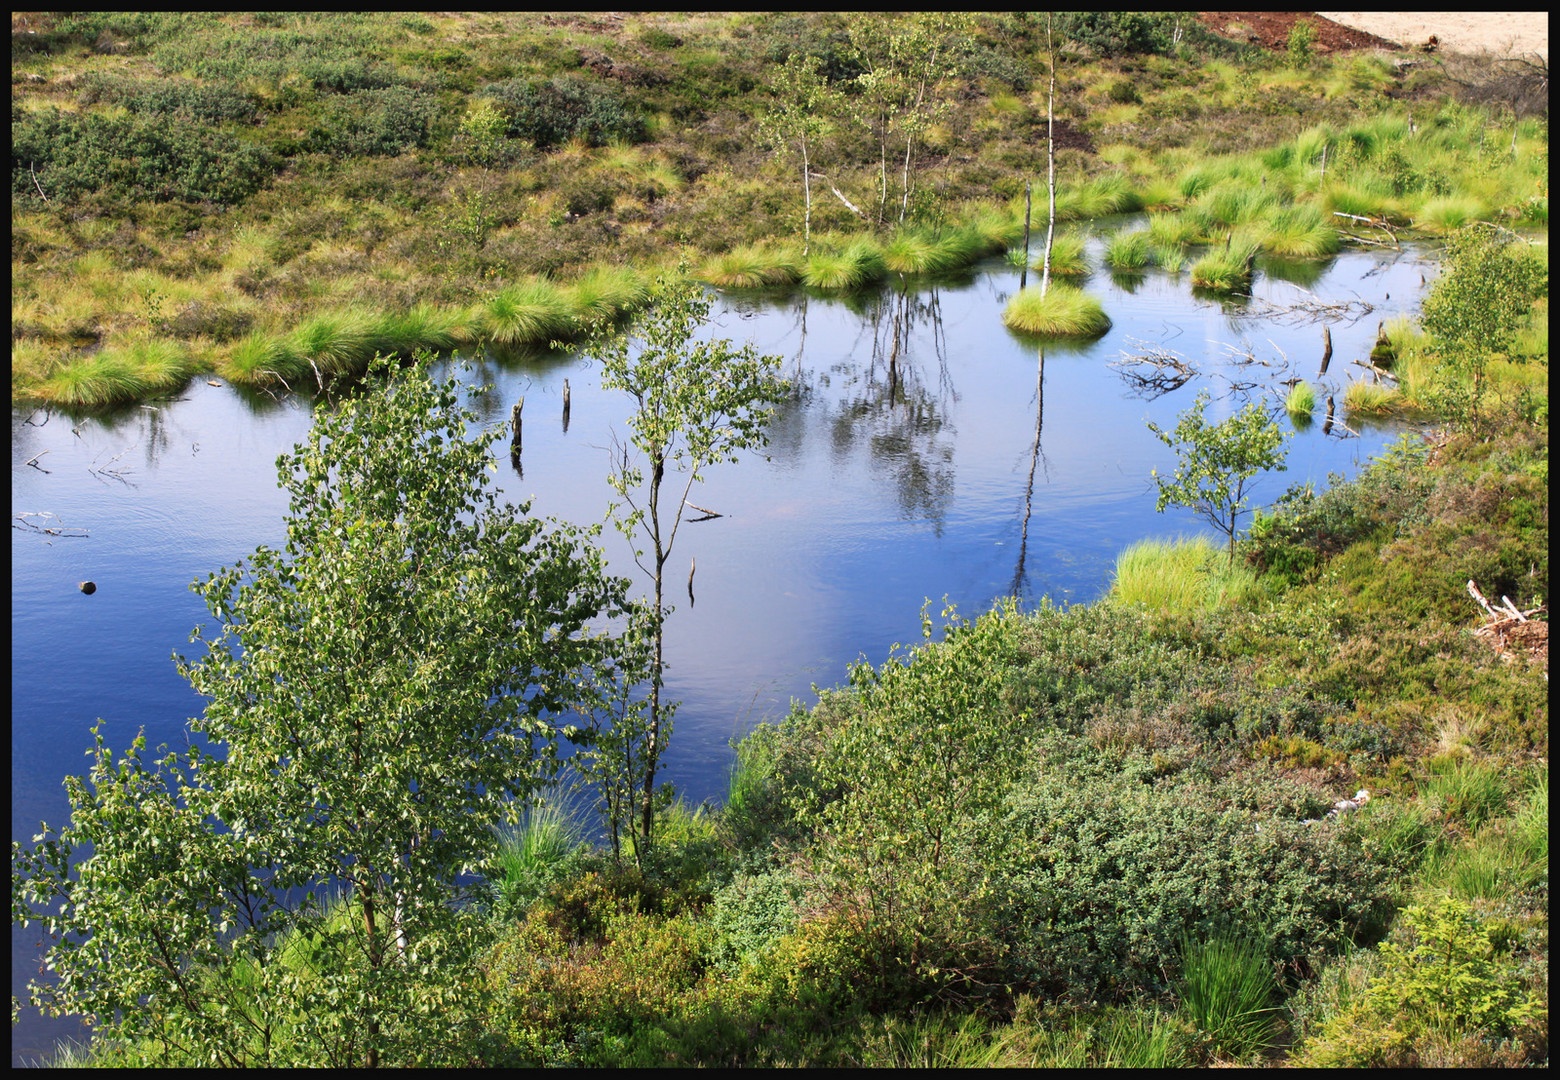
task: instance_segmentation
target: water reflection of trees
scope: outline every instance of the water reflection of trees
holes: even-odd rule
[[[830,454],[839,461],[864,451],[875,473],[887,477],[901,514],[909,520],[925,520],[941,535],[954,490],[954,434],[949,417],[958,396],[949,374],[947,341],[940,298],[935,287],[921,293],[892,290],[855,296],[847,308],[860,316],[855,341],[840,343],[845,358],[829,366],[807,365],[809,307],[819,299],[804,295],[796,306],[797,346],[787,366],[792,397],[778,408],[769,428],[769,455],[777,461],[799,461],[806,452],[806,444],[821,420]]]
[[[1036,390],[1036,419],[1024,503],[1019,551],[1013,578],[1008,591],[1015,598],[1022,597],[1027,580],[1026,566],[1027,552],[1027,535],[1032,513],[1033,494],[1037,467],[1042,459],[1042,451],[1045,351],[1043,347],[1038,351]]]
[[[871,346],[864,364],[854,359],[867,350],[853,349],[851,360],[836,368],[844,390],[830,419],[832,448],[837,457],[866,446],[873,467],[890,478],[901,514],[908,519],[926,521],[941,535],[954,490],[954,432],[948,419],[949,407],[959,399],[949,374],[947,342],[940,297],[935,287],[924,293],[890,290],[880,294],[864,316],[864,331],[870,332]]]

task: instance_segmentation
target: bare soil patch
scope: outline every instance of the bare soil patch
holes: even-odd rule
[[[1197,17],[1202,24],[1214,32],[1238,41],[1244,41],[1277,51],[1287,50],[1290,31],[1297,22],[1303,19],[1312,23],[1317,30],[1312,45],[1319,54],[1366,49],[1399,49],[1398,43],[1308,12],[1268,12],[1220,12],[1198,13]]]

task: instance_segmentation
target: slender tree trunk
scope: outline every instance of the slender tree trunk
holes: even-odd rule
[[[1026,194],[1023,243],[1023,255],[1024,261],[1021,273],[1021,290],[1027,286],[1027,272],[1029,261],[1032,205],[1032,182],[1026,179]]]
[[[807,257],[810,247],[810,226],[811,206],[810,183],[810,165],[806,137],[804,133],[801,140],[801,146],[803,159],[804,199],[805,208],[804,221],[804,242],[803,259]]]
[[[1048,187],[1049,193],[1047,237],[1044,251],[1041,290],[1042,298],[1048,293],[1051,254],[1054,237],[1056,194],[1054,141],[1054,101],[1056,56],[1051,29],[1051,14],[1047,14],[1047,35],[1050,63],[1048,102]]]
[[[654,600],[654,614],[656,619],[649,736],[644,761],[644,776],[641,824],[642,848],[652,839],[654,822],[654,781],[660,748],[659,729],[661,714],[660,702],[664,659],[664,605],[663,590],[664,568],[668,555],[663,546],[659,517],[659,491],[664,475],[664,459],[658,457],[654,463],[650,497],[650,525],[655,549]]]

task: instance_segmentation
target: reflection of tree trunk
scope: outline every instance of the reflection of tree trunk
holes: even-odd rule
[[[802,372],[802,360],[805,353],[805,341],[807,329],[808,294],[803,290],[801,297],[800,324],[800,341],[796,358],[797,364],[798,385],[799,385]]]
[[[1016,597],[1020,595],[1024,583],[1027,552],[1027,532],[1032,510],[1032,498],[1036,468],[1039,459],[1043,419],[1044,347],[1039,353],[1037,384],[1037,420],[1030,467],[1027,484],[1019,554],[1010,593]]]

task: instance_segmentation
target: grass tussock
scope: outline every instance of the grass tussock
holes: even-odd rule
[[[1112,235],[1107,243],[1103,258],[1106,265],[1115,270],[1141,270],[1153,262],[1153,251],[1149,232],[1143,229],[1130,232],[1121,231]]]
[[[108,407],[175,393],[185,385],[196,369],[193,359],[183,345],[167,340],[152,340],[103,349],[95,354],[61,364],[37,388],[34,396],[45,402],[66,406],[90,408]]]
[[[1192,286],[1218,293],[1247,292],[1251,286],[1259,241],[1248,234],[1244,235],[1237,233],[1228,238],[1224,244],[1216,246],[1196,261],[1191,268]]]
[[[1170,539],[1145,539],[1129,546],[1119,554],[1109,597],[1112,602],[1157,612],[1186,615],[1213,611],[1222,607],[1246,605],[1262,593],[1255,573],[1243,565],[1230,566],[1225,551],[1206,537]]]
[[[720,288],[757,288],[792,285],[801,279],[804,265],[797,250],[761,244],[739,248],[711,258],[698,270],[699,279]]]
[[[568,339],[576,330],[575,308],[563,290],[545,279],[538,278],[505,287],[491,297],[479,308],[475,322],[477,333],[487,341],[504,348],[522,348],[530,346],[544,346],[550,341]]]
[[[801,276],[802,284],[822,290],[844,292],[862,288],[882,280],[887,271],[882,250],[875,242],[867,238],[858,238],[838,248],[825,248],[822,244],[809,256]]]
[[[1344,394],[1344,404],[1350,415],[1378,416],[1390,411],[1398,401],[1399,395],[1396,389],[1388,385],[1359,381],[1355,381],[1347,387]]]
[[[982,235],[972,229],[959,229],[938,233],[916,230],[903,230],[884,245],[882,257],[887,270],[904,275],[934,275],[963,269],[971,265],[989,249]]]
[[[1309,418],[1315,409],[1316,398],[1314,389],[1302,379],[1291,388],[1285,400],[1285,410],[1292,417],[1302,417]]]
[[[1042,296],[1038,285],[1023,289],[1009,301],[1003,312],[1003,321],[1010,329],[1046,337],[1097,337],[1110,329],[1111,322],[1098,300],[1080,290],[1064,284],[1052,282],[1048,291]]]

